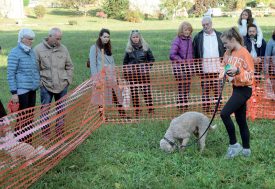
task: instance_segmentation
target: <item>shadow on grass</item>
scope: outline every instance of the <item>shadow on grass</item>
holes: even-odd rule
[[[26,15],[27,18],[35,19],[38,18],[32,15]]]
[[[57,9],[50,11],[48,14],[60,16],[77,16],[77,14],[78,16],[77,11],[73,10],[64,10]]]

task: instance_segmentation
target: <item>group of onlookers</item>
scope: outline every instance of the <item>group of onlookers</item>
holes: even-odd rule
[[[51,103],[53,96],[56,101],[66,95],[68,87],[72,82],[73,72],[73,65],[67,48],[61,44],[62,32],[59,28],[52,28],[49,32],[48,36],[39,44],[34,48],[31,47],[36,34],[30,29],[23,28],[18,32],[18,45],[10,51],[8,56],[7,77],[10,90],[12,96],[11,101],[14,103],[19,103],[19,110],[21,110],[35,106],[37,89],[40,88],[41,101],[42,107],[42,114],[46,115],[47,111],[49,108],[48,104]],[[33,114],[31,113],[34,110],[30,110],[31,112],[22,113],[22,115],[18,115],[17,123],[15,127],[15,136],[21,133],[25,132],[25,127],[32,128],[29,124],[31,122]],[[31,134],[21,140],[31,143]],[[46,138],[48,134],[47,125],[43,130]],[[57,135],[61,134],[59,127],[61,126],[57,124]],[[28,121],[20,121],[23,119]],[[28,114],[24,116],[23,114]]]
[[[210,101],[210,90],[213,89],[215,100],[218,100],[224,73],[233,85],[233,93],[221,112],[221,117],[226,127],[230,139],[227,157],[231,158],[242,152],[245,157],[251,154],[249,143],[249,132],[246,120],[246,102],[252,94],[252,85],[254,78],[254,69],[259,69],[260,57],[267,56],[275,56],[275,30],[267,46],[263,36],[262,32],[252,15],[251,10],[246,9],[241,13],[238,23],[238,29],[233,27],[222,33],[214,29],[211,17],[203,17],[201,22],[203,29],[192,38],[193,27],[189,22],[182,22],[178,29],[177,35],[172,42],[169,57],[172,63],[173,73],[178,84],[178,94],[177,103],[180,110],[186,111],[188,107],[188,101],[191,83],[191,78],[196,71],[200,71],[202,93],[203,109],[212,113]],[[42,113],[46,118],[49,110],[48,104],[50,104],[53,98],[57,101],[67,94],[68,86],[72,83],[73,65],[67,48],[61,44],[62,32],[59,28],[52,28],[46,38],[33,49],[32,44],[35,34],[31,29],[21,29],[18,35],[18,46],[12,49],[8,56],[8,81],[13,103],[19,102],[19,110],[35,106],[36,96],[36,90],[40,87]],[[123,77],[130,86],[130,94],[135,112],[135,116],[140,116],[140,108],[139,90],[143,95],[149,113],[154,115],[153,99],[150,86],[150,71],[152,64],[155,60],[152,51],[139,30],[131,30],[125,52],[123,63]],[[104,99],[106,104],[115,104],[119,109],[119,113],[122,118],[126,118],[126,113],[122,105],[123,99],[120,94],[115,71],[115,62],[113,56],[109,29],[102,29],[95,44],[91,46],[89,55],[91,76],[94,76],[104,68],[104,79],[108,80],[109,86],[105,88],[105,95],[109,97]],[[243,145],[237,144],[234,125],[230,116],[233,112],[240,129]],[[56,126],[57,135],[62,135],[63,119],[60,119]],[[102,107],[102,97],[94,94],[91,100]],[[42,130],[45,138],[49,137],[49,129],[47,125]],[[202,59],[198,67],[194,67],[193,59]],[[15,131],[20,130],[27,125],[17,124]],[[267,58],[264,69],[267,74],[269,66]],[[275,76],[274,68],[268,75]],[[275,79],[272,79],[273,89],[275,89]],[[229,69],[223,70],[228,63]],[[99,78],[98,85],[103,82]]]

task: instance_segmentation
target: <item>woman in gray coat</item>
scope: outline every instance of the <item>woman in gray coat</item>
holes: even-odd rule
[[[103,99],[101,94],[97,93],[93,94],[92,98],[92,102],[100,106],[100,108],[103,104],[108,105],[116,104],[119,109],[119,113],[121,117],[125,118],[126,114],[124,110],[122,110],[122,95],[117,83],[115,68],[115,64],[114,59],[112,55],[112,50],[110,38],[110,30],[102,28],[100,32],[97,40],[95,45],[91,46],[89,55],[90,63],[91,77],[95,78],[98,84],[96,85],[101,85],[101,80],[103,76],[105,80],[104,83],[104,92]]]

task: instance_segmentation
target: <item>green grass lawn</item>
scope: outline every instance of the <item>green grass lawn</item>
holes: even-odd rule
[[[270,189],[275,187],[274,162],[274,138],[275,132],[274,127],[275,121],[270,121],[260,120],[253,122],[249,122],[251,134],[251,143],[252,155],[250,158],[238,157],[232,160],[226,160],[224,157],[227,147],[228,138],[224,127],[220,120],[216,120],[217,129],[208,133],[205,151],[200,155],[197,145],[193,145],[181,153],[177,152],[170,154],[166,154],[159,149],[159,142],[169,125],[169,121],[149,121],[138,124],[114,125],[103,125],[97,130],[79,147],[66,158],[59,163],[55,168],[47,173],[36,183],[31,188],[39,189],[42,188],[62,188],[66,189],[85,188],[105,188],[128,189],[143,188],[162,189],[178,188],[176,189],[189,188],[243,188],[247,189],[256,188],[263,188]]]
[[[202,154],[198,153],[197,146],[192,146],[182,153],[167,154],[159,150],[159,141],[163,136],[170,121],[149,121],[138,124],[116,125],[104,125],[94,132],[87,140],[56,167],[40,179],[32,188],[137,188],[271,188],[275,188],[274,177],[274,120],[259,120],[250,123],[251,135],[252,157],[247,159],[239,157],[231,161],[225,160],[223,157],[227,147],[227,135],[223,125],[218,119],[218,129],[208,135],[206,151]],[[4,50],[0,57],[0,99],[6,103],[10,97],[6,80],[6,72],[7,56],[9,52],[17,43],[17,34],[19,29],[25,27],[33,29],[37,35],[34,45],[39,44],[44,36],[45,38],[50,27],[60,27],[64,32],[62,41],[69,49],[75,67],[73,89],[89,77],[89,70],[84,66],[89,52],[89,47],[96,41],[99,30],[104,27],[110,29],[114,56],[117,65],[121,65],[129,33],[133,29],[139,29],[150,46],[157,61],[167,60],[171,42],[176,35],[178,26],[183,21],[189,21],[194,26],[194,35],[201,29],[200,18],[193,18],[169,21],[150,20],[139,23],[124,22],[110,19],[106,20],[93,17],[76,17],[71,11],[60,9],[49,9],[45,18],[38,20],[34,18],[32,12],[28,10],[28,17],[22,20],[22,25],[17,25],[14,20],[6,19],[0,19],[0,44]],[[256,18],[263,31],[265,39],[269,39],[274,28],[274,17]],[[231,26],[236,26],[237,18],[227,18],[213,18],[214,26],[218,31],[222,31]],[[77,20],[77,25],[68,25],[68,20]]]

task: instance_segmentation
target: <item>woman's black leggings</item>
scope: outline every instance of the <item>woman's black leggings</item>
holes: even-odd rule
[[[244,87],[239,87],[233,86],[233,94],[223,108],[220,115],[222,119],[228,133],[231,145],[236,143],[237,141],[235,131],[235,127],[233,122],[230,116],[233,112],[235,115],[236,121],[239,126],[241,138],[242,138],[242,143],[244,148],[250,148],[249,140],[250,138],[249,130],[246,119],[246,104],[247,100],[251,97],[252,93],[252,88],[246,86]]]

